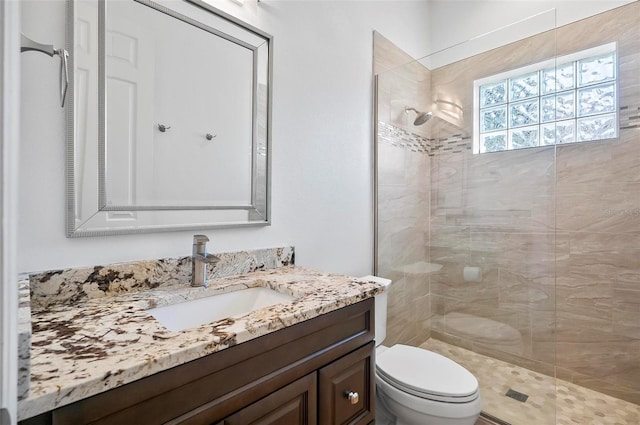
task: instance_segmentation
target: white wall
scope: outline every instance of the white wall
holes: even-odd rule
[[[436,52],[454,45],[513,23],[553,9],[556,11],[550,13],[551,25],[561,26],[638,0],[430,0],[429,26],[430,52]],[[541,27],[549,22],[549,17],[541,17],[533,24],[540,26],[540,32],[549,29]],[[514,35],[515,31],[508,31],[503,34]],[[503,45],[514,40],[503,40]]]
[[[18,189],[16,182],[18,159],[19,115],[19,87],[20,71],[17,59],[19,55],[20,10],[16,2],[1,2],[0,7],[0,425],[16,424],[17,415],[18,333],[17,329],[18,291],[15,279],[16,270],[17,210],[16,206]]]
[[[421,1],[315,1],[247,0],[243,8],[229,0],[209,0],[212,4],[274,35],[274,56],[272,226],[264,228],[204,230],[211,240],[209,251],[216,252],[293,244],[296,248],[296,264],[327,271],[359,275],[371,273],[373,234],[372,199],[372,32],[375,28],[416,58],[428,51],[428,4]],[[64,113],[58,104],[58,59],[39,54],[22,54],[22,138],[21,143],[18,265],[21,272],[185,255],[190,255],[192,232],[69,239],[65,238],[65,150]],[[62,0],[39,1],[23,0],[22,5],[23,32],[34,39],[59,46],[64,42],[65,8]]]

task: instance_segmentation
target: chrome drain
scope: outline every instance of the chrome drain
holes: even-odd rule
[[[521,402],[525,403],[529,396],[526,394],[516,391],[512,389],[509,389],[506,393],[505,395],[520,402]]]

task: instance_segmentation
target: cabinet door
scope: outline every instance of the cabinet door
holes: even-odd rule
[[[372,342],[333,362],[319,370],[319,425],[366,424],[374,420],[374,343]]]
[[[317,382],[316,373],[314,372],[299,379],[264,398],[246,407],[221,421],[218,425],[317,425]]]

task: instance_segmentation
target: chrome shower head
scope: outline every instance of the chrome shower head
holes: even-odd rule
[[[405,107],[405,113],[408,113],[410,111],[414,111],[417,115],[415,119],[413,124],[416,126],[422,125],[428,121],[432,118],[432,112],[422,112],[412,107]]]

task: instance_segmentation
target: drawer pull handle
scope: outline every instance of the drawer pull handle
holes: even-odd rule
[[[345,391],[345,394],[348,399],[353,406],[359,402],[359,394],[356,392],[349,391]]]

